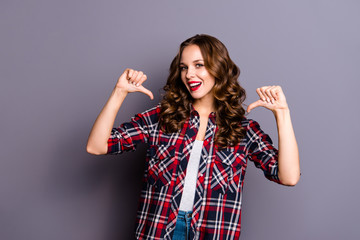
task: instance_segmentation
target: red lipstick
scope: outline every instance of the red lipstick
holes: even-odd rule
[[[191,91],[195,91],[199,89],[202,83],[203,82],[197,81],[189,81],[188,84],[190,88]]]

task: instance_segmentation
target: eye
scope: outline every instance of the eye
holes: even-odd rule
[[[198,63],[196,65],[197,68],[202,67],[205,65]]]
[[[188,68],[184,66],[181,66],[179,67],[180,71],[186,70]]]

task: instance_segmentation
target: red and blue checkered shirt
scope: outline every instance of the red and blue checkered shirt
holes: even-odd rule
[[[182,131],[170,134],[161,131],[158,123],[160,110],[159,105],[133,117],[130,122],[124,123],[118,128],[114,128],[108,141],[108,154],[117,154],[131,150],[135,150],[138,143],[145,143],[149,145],[144,176],[144,182],[137,214],[136,239],[171,239],[175,226],[181,198],[183,190],[187,164],[200,124],[199,114],[192,108],[189,119],[185,123]],[[279,153],[274,147],[269,136],[262,131],[258,123],[252,120],[245,119],[240,123],[246,130],[246,136],[237,146],[220,149],[215,147],[214,138],[217,129],[215,113],[210,113],[202,150],[197,179],[190,233],[190,239],[240,239],[242,193],[244,178],[248,160],[253,161],[257,167],[262,169],[266,177],[271,180],[279,183],[277,158]]]

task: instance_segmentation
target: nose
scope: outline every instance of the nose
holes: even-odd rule
[[[190,79],[195,76],[195,72],[194,68],[190,67],[188,67],[186,74],[186,78],[189,79]]]

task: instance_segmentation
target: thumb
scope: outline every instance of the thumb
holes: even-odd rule
[[[153,94],[152,92],[141,85],[141,86],[138,87],[138,91],[139,91],[149,96],[152,101],[154,99]]]
[[[248,104],[247,111],[248,113],[253,109],[255,108],[263,105],[263,101],[259,99],[260,100],[258,100],[254,102],[249,105]]]

